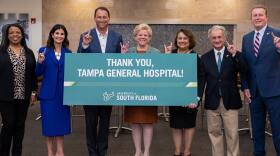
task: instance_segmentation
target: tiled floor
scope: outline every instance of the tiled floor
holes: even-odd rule
[[[40,120],[36,121],[35,119],[39,111],[39,106],[35,106],[30,108],[28,118],[26,124],[26,130],[24,142],[23,156],[47,156],[45,144],[44,139],[41,135],[41,125]],[[71,135],[65,137],[65,156],[87,156],[87,150],[85,142],[85,123],[83,117],[73,117],[73,131]],[[155,125],[153,141],[151,148],[151,156],[173,156],[173,144],[172,140],[171,133],[168,122],[164,121],[164,119],[160,119],[156,125]],[[113,131],[110,135],[110,141],[109,145],[108,156],[134,156],[134,149],[130,132],[129,131],[125,131],[120,134],[118,138],[115,138]],[[192,147],[192,154],[195,156],[211,156],[211,148],[209,139],[207,134],[205,122],[204,124],[204,128],[201,127],[201,116],[199,112],[197,122],[197,130],[194,139]],[[240,132],[240,142],[241,156],[252,156],[252,142],[249,133],[245,131]],[[276,156],[273,146],[271,137],[267,136],[267,156]],[[241,115],[240,127],[247,127],[246,117]],[[111,119],[112,127],[116,122],[116,116],[114,112]],[[81,108],[78,108],[76,113],[81,113],[83,112]]]

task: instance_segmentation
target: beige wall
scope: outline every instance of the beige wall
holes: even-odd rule
[[[69,31],[70,47],[73,51],[76,51],[80,33],[85,31],[94,26],[93,18],[92,18],[94,9],[99,6],[105,6],[109,8],[111,13],[111,23],[139,23],[143,22],[153,24],[219,24],[235,24],[236,26],[234,43],[236,43],[240,48],[241,44],[242,35],[252,29],[250,21],[250,8],[256,4],[263,4],[267,5],[268,9],[270,24],[277,27],[280,27],[280,21],[278,17],[280,14],[280,0],[43,0],[43,43],[46,42],[48,33],[51,27],[56,23],[61,23],[65,25]]]

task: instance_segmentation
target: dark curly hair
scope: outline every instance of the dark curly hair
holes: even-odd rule
[[[16,27],[20,30],[22,37],[21,42],[20,40],[21,47],[22,45],[25,50],[30,49],[27,47],[25,35],[23,27],[20,24],[16,23],[12,23],[14,24],[9,24],[5,26],[4,35],[2,39],[1,46],[1,48],[0,46],[1,51],[6,51],[8,48],[10,44],[10,40],[8,38],[9,33],[9,29],[12,27]]]

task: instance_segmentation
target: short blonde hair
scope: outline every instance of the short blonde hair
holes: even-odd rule
[[[208,31],[208,38],[212,37],[211,36],[212,31],[215,30],[221,30],[223,32],[225,39],[227,35],[227,33],[225,27],[220,25],[215,25],[211,27]]]
[[[147,24],[146,24],[143,23],[138,25],[134,28],[133,33],[134,37],[142,30],[147,30],[148,33],[150,38],[152,37],[152,31],[151,27]]]

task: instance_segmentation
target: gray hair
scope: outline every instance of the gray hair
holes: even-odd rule
[[[212,37],[211,36],[212,31],[215,30],[221,30],[223,32],[225,39],[227,35],[227,32],[224,26],[219,25],[215,25],[211,27],[208,31],[208,38]]]

